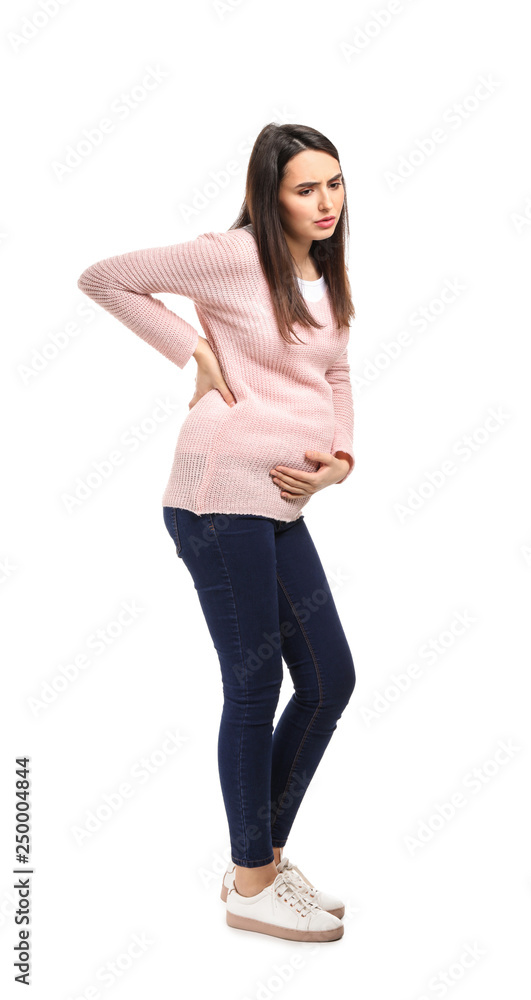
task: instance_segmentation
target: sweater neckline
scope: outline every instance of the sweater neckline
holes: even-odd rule
[[[311,313],[326,313],[330,318],[331,314],[331,307],[329,297],[329,290],[323,275],[315,282],[309,282],[309,284],[317,285],[317,283],[323,281],[325,286],[323,295],[317,300],[305,299],[305,304]],[[240,232],[248,234],[255,248],[256,254],[259,260],[257,243],[251,223],[247,226],[241,227]]]

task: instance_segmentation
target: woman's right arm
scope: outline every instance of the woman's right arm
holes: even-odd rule
[[[238,263],[233,233],[205,233],[189,241],[164,247],[142,249],[98,261],[85,269],[78,279],[77,285],[83,292],[179,367],[183,368],[193,355],[198,360],[207,358],[209,346],[194,327],[166,307],[162,301],[153,297],[153,293],[170,292],[188,297],[205,308],[214,306],[224,292],[227,279]],[[199,344],[199,340],[204,340],[207,347]]]

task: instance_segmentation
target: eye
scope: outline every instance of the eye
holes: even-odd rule
[[[342,181],[336,181],[331,184],[331,188],[332,186],[335,190],[336,189],[341,186],[342,186]],[[309,189],[304,189],[298,193],[302,194],[300,195],[305,195],[307,192],[312,193],[313,189],[311,188],[307,188]]]

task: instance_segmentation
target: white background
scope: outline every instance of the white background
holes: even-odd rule
[[[527,992],[531,869],[529,861],[529,586],[531,578],[529,332],[530,181],[528,8],[522,1],[432,0],[388,4],[332,2],[135,3],[73,0],[47,9],[32,1],[4,3],[2,21],[3,159],[0,265],[3,281],[1,605],[5,645],[1,735],[0,991],[9,998],[24,992],[14,984],[15,755],[32,757],[32,985],[34,998],[211,996],[231,1000],[352,995],[364,1000],[520,996]],[[349,272],[356,309],[349,348],[355,407],[355,472],[343,487],[325,490],[310,501],[304,515],[327,571],[356,663],[357,687],[297,816],[285,853],[319,887],[342,897],[347,907],[342,941],[315,946],[229,929],[218,891],[230,846],[215,757],[222,698],[219,666],[193,586],[163,525],[161,501],[178,431],[194,392],[195,364],[181,371],[79,292],[76,279],[87,266],[110,255],[188,240],[201,232],[228,230],[243,202],[246,165],[256,135],[269,121],[311,124],[335,142],[345,176],[350,218]],[[142,612],[46,706],[34,706],[100,628],[109,632],[127,600]],[[71,510],[64,499],[117,447],[125,462]],[[123,432],[149,418],[159,399],[170,400],[174,411],[132,452],[123,445]],[[80,843],[76,831],[128,780],[135,793]],[[66,154],[107,116],[114,129],[65,171]],[[130,771],[152,754],[158,764],[144,785]],[[191,301],[162,296],[181,316],[197,324]],[[224,187],[212,184],[231,160],[239,168]],[[160,756],[168,732],[181,737],[175,753]],[[135,102],[124,118],[113,102],[125,93]],[[141,89],[150,69],[164,75],[152,90]],[[292,692],[287,669],[278,713]],[[147,947],[127,959],[135,934]],[[438,128],[445,141],[419,149]],[[438,643],[439,656],[425,658],[428,643]],[[452,284],[459,288],[449,302],[441,294]]]

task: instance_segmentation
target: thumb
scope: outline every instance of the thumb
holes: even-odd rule
[[[306,451],[305,455],[312,460],[320,462],[323,464],[330,464],[330,454],[317,451]]]
[[[234,406],[236,402],[231,392],[225,384],[222,386],[217,386],[218,390],[227,404],[230,406]]]

